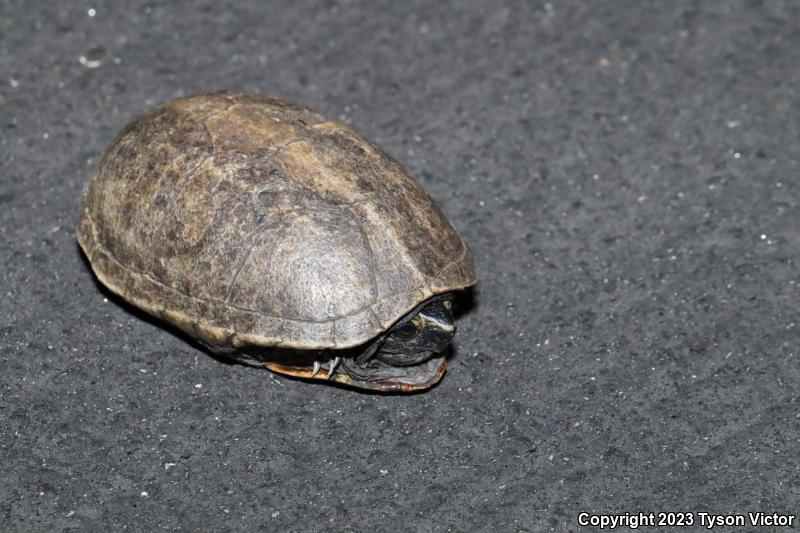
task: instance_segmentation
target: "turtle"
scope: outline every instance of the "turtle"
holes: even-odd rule
[[[374,390],[408,392],[430,388],[441,379],[447,366],[448,348],[457,329],[453,301],[477,282],[475,259],[470,249],[434,201],[400,163],[344,123],[328,119],[302,104],[261,93],[221,91],[178,98],[158,105],[126,125],[107,146],[81,197],[76,238],[98,281],[124,301],[181,330],[210,352],[286,375]]]

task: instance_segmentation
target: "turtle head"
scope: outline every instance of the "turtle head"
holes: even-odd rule
[[[403,367],[415,365],[425,361],[445,350],[455,334],[457,325],[452,312],[452,298],[443,298],[429,303],[420,309],[413,315],[402,320],[391,329],[381,345],[376,352],[375,357],[380,361],[393,366]]]
[[[451,292],[433,298],[421,304],[394,324],[391,328],[368,344],[356,348],[331,352],[308,352],[306,362],[297,361],[301,354],[289,354],[290,364],[271,362],[266,366],[276,372],[297,377],[328,380],[364,389],[407,392],[426,389],[437,383],[443,375],[447,366],[448,347],[457,329],[457,323],[453,313],[453,298]]]
[[[457,324],[453,314],[453,299],[451,293],[433,298],[422,304],[396,323],[391,328],[357,356],[343,359],[340,367],[341,381],[362,388],[389,391],[393,390],[406,391],[420,390],[428,388],[440,380],[447,366],[446,358],[449,345],[456,332]]]

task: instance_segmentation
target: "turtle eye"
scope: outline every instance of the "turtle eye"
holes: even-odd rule
[[[420,330],[419,325],[419,320],[415,318],[400,325],[392,330],[392,336],[400,340],[410,340],[414,338],[418,335]]]

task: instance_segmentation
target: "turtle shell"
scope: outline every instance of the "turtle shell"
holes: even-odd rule
[[[477,281],[474,259],[466,244],[429,196],[398,162],[349,128],[300,105],[270,96],[248,93],[217,92],[168,101],[124,127],[107,149],[83,195],[77,232],[79,242],[100,282],[126,301],[176,326],[220,353],[246,347],[274,347],[298,349],[341,349],[361,345],[376,337],[420,303],[437,294],[468,287]]]

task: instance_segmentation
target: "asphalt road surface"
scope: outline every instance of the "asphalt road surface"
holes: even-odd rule
[[[675,512],[715,514],[797,512],[800,499],[800,343],[798,310],[800,110],[800,6],[797,2],[521,1],[394,2],[390,1],[260,2],[1,2],[0,9],[0,517],[3,531],[237,530],[580,531],[579,515]],[[298,100],[354,127],[400,160],[434,197],[474,250],[482,279],[462,320],[448,374],[437,388],[418,395],[378,395],[293,380],[216,359],[100,289],[75,243],[78,196],[104,147],[125,123],[163,99],[222,88],[260,91]]]

